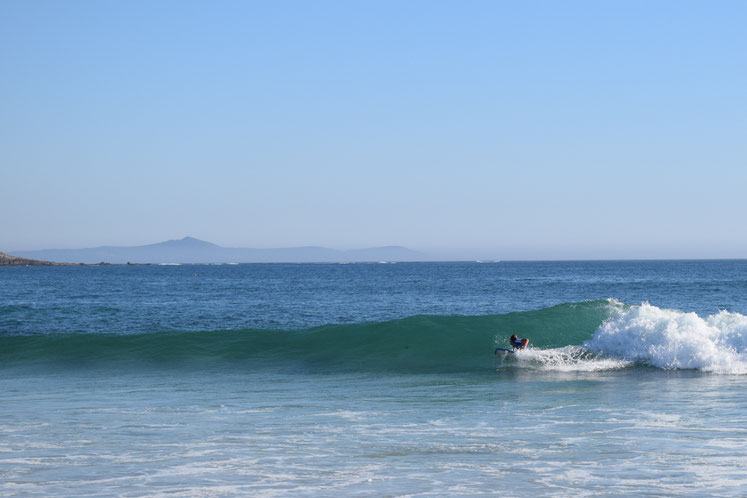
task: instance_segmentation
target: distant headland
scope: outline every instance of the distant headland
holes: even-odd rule
[[[0,266],[65,266],[72,265],[69,263],[60,263],[48,261],[43,261],[19,257],[14,256],[1,252],[0,253]]]
[[[14,251],[13,255],[2,255],[8,260],[0,259],[0,265],[32,265],[83,264],[126,264],[131,262],[140,264],[191,263],[310,263],[333,262],[424,261],[424,254],[399,246],[390,246],[351,250],[339,250],[314,246],[270,249],[228,248],[190,237],[176,240],[170,240],[154,244],[130,247],[108,246],[83,249],[57,249],[30,251]],[[23,263],[16,261],[30,261]]]
[[[0,252],[0,266],[106,266],[111,264],[106,262],[90,263],[80,263],[60,262],[32,259],[15,256]]]

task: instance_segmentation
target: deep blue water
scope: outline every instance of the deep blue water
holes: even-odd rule
[[[563,303],[612,298],[632,305],[647,302],[657,306],[708,315],[723,309],[747,315],[747,261],[718,261],[564,262],[343,264],[280,264],[76,267],[0,267],[0,334],[93,333],[125,333],[173,330],[218,330],[302,328],[333,323],[354,323],[389,320],[421,314],[444,315],[484,315],[539,309]]]

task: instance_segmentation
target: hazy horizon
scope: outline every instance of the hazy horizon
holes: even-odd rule
[[[747,65],[745,61],[747,3],[730,1],[708,4],[697,2],[406,2],[141,2],[70,2],[6,2],[0,5],[0,63],[7,69],[0,83],[4,118],[0,124],[0,252],[151,244],[188,235],[226,247],[273,248],[312,246],[347,249],[396,245],[449,258],[517,260],[608,259],[710,259],[747,257],[747,232],[741,229],[746,208]]]
[[[51,247],[25,250],[21,249],[1,252],[22,254],[26,253],[23,257],[34,257],[28,253],[50,251],[70,251],[96,249],[104,247],[131,248],[162,244],[166,242],[176,242],[186,239],[190,239],[215,245],[222,249],[242,249],[275,250],[298,249],[308,247],[315,247],[343,251],[350,251],[396,247],[400,247],[421,253],[422,259],[415,259],[411,261],[462,261],[483,260],[487,262],[496,261],[562,261],[627,260],[672,260],[725,259],[746,259],[742,257],[690,257],[686,255],[678,257],[665,257],[649,256],[629,257],[630,251],[615,257],[596,257],[592,255],[578,257],[578,252],[564,254],[558,250],[558,258],[546,258],[530,250],[514,252],[497,250],[493,251],[487,250],[425,250],[393,244],[373,247],[347,247],[313,246],[268,247],[252,246],[228,246],[190,236],[186,236],[179,239],[163,240],[142,245],[130,245],[122,246],[100,245],[85,247],[73,247],[69,248]],[[501,253],[511,255],[507,257],[500,257]]]

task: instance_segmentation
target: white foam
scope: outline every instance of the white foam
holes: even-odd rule
[[[645,303],[621,312],[603,324],[584,345],[588,350],[600,353],[607,357],[614,357],[633,362],[641,362],[655,367],[667,369],[693,369],[722,374],[747,374],[747,317],[740,314],[725,311],[703,318],[694,313],[663,309]]]
[[[584,348],[576,346],[567,346],[562,348],[548,349],[528,349],[515,352],[515,356],[519,366],[537,367],[546,370],[569,372],[587,372],[620,369],[628,366],[630,362],[623,359],[601,357],[591,354]]]

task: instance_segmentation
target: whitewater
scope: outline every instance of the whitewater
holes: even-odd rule
[[[635,262],[439,263],[324,265],[184,265],[177,267],[116,267],[0,268],[0,495],[127,496],[337,495],[342,494],[386,496],[497,494],[512,496],[624,494],[739,495],[747,493],[747,389],[747,261],[645,261]],[[506,348],[512,332],[531,339],[531,348],[508,356],[494,355],[495,348]]]

